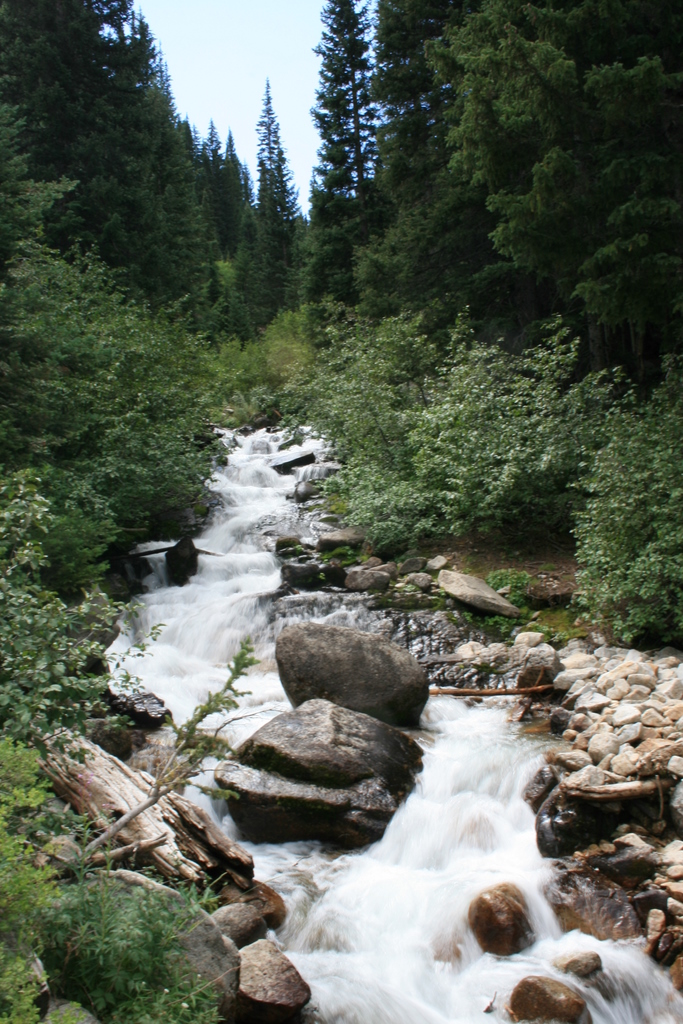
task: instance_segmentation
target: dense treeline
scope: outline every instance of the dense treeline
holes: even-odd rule
[[[683,16],[675,3],[567,1],[520,6],[505,0],[460,4],[438,0],[379,0],[374,16],[363,0],[329,0],[323,5],[320,82],[313,114],[321,139],[308,219],[301,214],[268,83],[258,127],[258,180],[253,183],[230,134],[224,146],[212,124],[205,140],[175,112],[167,71],[147,26],[128,0],[5,0],[0,9],[0,257],[1,410],[4,472],[32,471],[52,505],[54,527],[45,542],[52,584],[70,591],[96,576],[111,546],[142,538],[176,510],[198,502],[211,456],[204,425],[230,401],[238,419],[271,405],[321,424],[345,455],[348,469],[339,480],[351,515],[368,523],[377,542],[399,544],[443,530],[522,529],[535,522],[564,534],[577,528],[586,560],[640,550],[656,517],[631,514],[641,525],[638,537],[596,549],[587,508],[598,518],[617,490],[600,479],[615,463],[599,455],[629,421],[655,430],[645,404],[654,387],[673,441],[683,306],[681,231]],[[658,579],[669,578],[678,559],[676,545],[656,563]],[[568,445],[551,440],[563,422],[576,424]],[[656,467],[658,446],[671,443],[662,433],[646,444]],[[603,609],[611,602],[596,583],[588,588]]]

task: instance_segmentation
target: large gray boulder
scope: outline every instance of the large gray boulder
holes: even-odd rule
[[[277,1024],[292,1019],[310,1000],[311,990],[289,959],[271,941],[261,940],[243,948],[241,959],[242,964],[237,1009],[237,1024]]]
[[[236,751],[239,760],[225,761],[214,770],[218,785],[238,795],[238,799],[228,795],[229,810],[245,836],[255,842],[283,842],[315,839],[334,842],[350,848],[365,845],[380,839],[399,804],[413,786],[415,776],[422,766],[421,749],[415,741],[389,725],[322,700],[314,700],[277,717],[260,729]]]
[[[365,531],[356,527],[350,527],[325,533],[320,536],[317,545],[317,550],[320,552],[332,551],[342,547],[360,547],[365,539]]]
[[[443,570],[439,573],[438,582],[439,587],[452,597],[480,611],[490,614],[516,618],[520,616],[520,610],[499,594],[482,579],[453,571]]]
[[[348,628],[305,622],[284,629],[276,642],[276,657],[283,687],[294,707],[313,699],[322,699],[398,726],[417,726],[429,695],[429,686],[424,671],[415,658],[402,648],[375,635]]]

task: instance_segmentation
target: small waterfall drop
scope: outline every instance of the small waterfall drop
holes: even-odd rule
[[[543,741],[531,738],[498,707],[468,707],[445,696],[429,700],[418,736],[425,749],[424,768],[415,790],[394,817],[380,843],[350,854],[316,844],[245,845],[254,856],[257,877],[275,887],[286,900],[289,915],[277,939],[314,990],[310,1020],[328,1024],[476,1024],[509,1021],[503,1002],[517,982],[532,973],[567,980],[552,964],[563,953],[597,950],[614,991],[608,1001],[597,988],[572,977],[571,984],[588,1002],[594,1024],[672,1024],[683,1021],[683,1004],[660,969],[633,943],[602,942],[578,932],[563,934],[542,893],[554,867],[537,852],[532,812],[522,799],[523,788],[540,761]],[[260,430],[247,438],[235,435],[227,466],[216,472],[210,485],[221,504],[210,526],[195,543],[203,550],[197,575],[183,588],[168,586],[163,556],[150,556],[151,572],[133,631],[118,638],[112,650],[146,688],[164,700],[178,723],[226,679],[226,665],[249,635],[260,663],[240,683],[245,692],[225,734],[235,746],[289,705],[278,678],[273,646],[280,630],[290,623],[310,619],[374,631],[380,623],[362,596],[328,592],[272,599],[280,584],[280,563],[274,552],[276,536],[296,536],[312,541],[322,528],[314,512],[289,500],[298,480],[322,480],[331,470],[320,462],[281,476],[269,464],[283,436]],[[525,893],[538,939],[530,949],[508,959],[482,954],[466,922],[469,903],[480,891],[499,882],[514,882]],[[224,807],[194,790],[189,794],[211,812],[229,834],[241,838]],[[125,658],[126,649],[162,623],[159,634],[138,658]],[[287,453],[325,452],[321,442],[310,436]],[[494,1009],[487,1019],[482,1013],[496,993]]]

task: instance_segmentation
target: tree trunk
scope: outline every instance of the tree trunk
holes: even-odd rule
[[[204,811],[179,794],[169,793],[130,821],[115,838],[115,845],[126,846],[141,845],[139,856],[156,867],[164,877],[188,880],[202,885],[213,875],[228,874],[241,889],[248,888],[253,877],[253,860],[245,850],[225,836]],[[66,754],[51,750],[43,763],[44,770],[51,780],[58,795],[69,802],[77,812],[86,816],[99,829],[105,829],[112,818],[118,819],[145,801],[154,783],[153,777],[144,772],[134,770],[86,739],[77,739],[85,760],[81,762]],[[162,835],[166,840],[162,847],[153,845]]]

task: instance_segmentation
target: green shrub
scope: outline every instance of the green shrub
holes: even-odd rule
[[[630,643],[638,638],[683,643],[683,366],[680,361],[669,361],[665,379],[646,404],[639,406],[632,394],[613,412],[608,421],[609,442],[597,455],[588,486],[588,500],[585,511],[579,514],[576,528],[582,601],[597,614],[608,618],[619,636]]]
[[[38,1013],[34,1004],[38,989],[37,977],[31,966],[31,961],[40,951],[37,933],[37,922],[54,897],[55,889],[48,870],[34,865],[36,850],[27,835],[35,824],[35,815],[47,796],[45,786],[39,779],[37,753],[9,740],[0,740],[0,1024],[33,1024],[38,1021]]]
[[[605,375],[592,374],[579,382],[574,381],[579,341],[570,342],[559,321],[548,326],[546,342],[518,356],[476,341],[465,316],[453,331],[451,353],[445,360],[419,332],[419,323],[405,318],[384,321],[379,327],[354,323],[337,334],[312,383],[310,409],[315,426],[333,440],[346,468],[326,486],[347,501],[350,521],[368,527],[370,538],[382,548],[394,549],[428,534],[502,528],[568,531],[581,496],[573,486],[601,442],[606,409],[613,391]]]
[[[11,480],[0,484],[0,734],[41,746],[46,737],[58,735],[65,729],[83,730],[90,708],[101,698],[102,680],[86,672],[88,660],[102,655],[102,645],[91,638],[98,629],[111,622],[117,611],[100,597],[96,605],[87,600],[69,608],[57,595],[45,590],[39,574],[46,560],[39,538],[48,532],[51,522],[48,504],[38,493],[28,474],[18,474]]]
[[[215,1024],[218,1020],[216,993],[209,983],[190,972],[178,946],[177,933],[187,926],[197,908],[190,895],[180,896],[177,904],[162,894],[138,886],[129,888],[117,882],[115,873],[100,872],[95,879],[85,878],[62,889],[58,899],[42,918],[43,960],[52,985],[61,995],[88,1008],[106,1024],[159,1024]]]
[[[529,603],[527,592],[528,585],[531,578],[527,571],[510,569],[500,569],[492,572],[486,577],[486,581],[493,589],[498,590],[505,587],[510,587],[508,599],[512,604],[522,609],[527,607]]]
[[[153,516],[193,504],[211,468],[211,449],[197,443],[221,391],[221,367],[203,338],[192,333],[183,317],[151,312],[126,300],[113,287],[102,265],[93,258],[68,262],[38,248],[29,248],[24,259],[15,264],[0,298],[0,428],[5,472],[31,467],[40,476],[56,517],[48,546],[52,563],[48,582],[62,591],[73,592],[97,576],[105,549],[114,540],[143,535]]]

